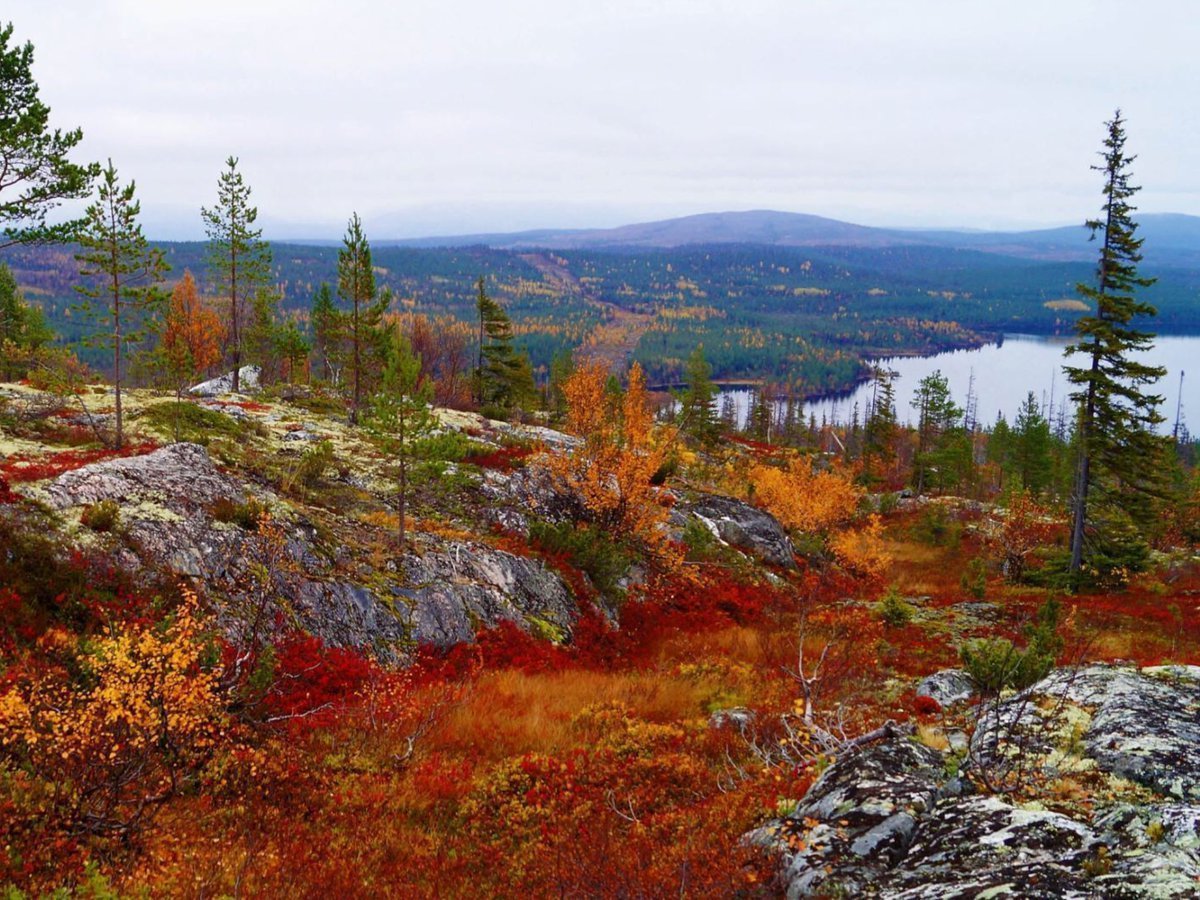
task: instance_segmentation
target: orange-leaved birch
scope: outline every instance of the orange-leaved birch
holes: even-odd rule
[[[636,362],[629,373],[629,384],[623,395],[615,396],[608,389],[608,369],[598,360],[584,361],[562,386],[567,406],[566,430],[582,439],[582,445],[568,453],[550,453],[543,460],[559,490],[578,500],[580,517],[614,535],[626,536],[643,544],[654,560],[672,569],[679,563],[679,553],[668,539],[665,526],[669,511],[658,502],[652,478],[663,464],[674,436],[673,430],[656,428],[642,369]]]

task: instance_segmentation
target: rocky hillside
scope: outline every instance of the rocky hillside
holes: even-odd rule
[[[407,544],[398,544],[393,462],[325,396],[300,387],[235,397],[218,381],[182,405],[149,390],[126,393],[130,443],[118,452],[100,443],[111,398],[99,385],[78,402],[21,385],[0,385],[0,537],[4,537],[0,728],[14,859],[4,877],[39,890],[75,885],[90,872],[125,891],[235,893],[245,878],[249,893],[367,893],[603,896],[1194,897],[1200,889],[1200,785],[1192,764],[1200,745],[1200,581],[1186,556],[1160,558],[1155,578],[1113,595],[1073,598],[1007,584],[999,564],[986,567],[1012,516],[978,502],[865,494],[833,465],[810,471],[773,446],[733,440],[714,448],[683,447],[654,474],[644,533],[595,526],[582,495],[564,487],[563,462],[596,450],[586,440],[540,424],[512,424],[445,409],[411,480]],[[187,675],[210,679],[215,704],[206,713],[223,740],[178,771],[178,751],[155,761],[192,792],[163,792],[162,816],[129,819],[130,797],[117,790],[104,806],[38,808],[38,785],[87,783],[67,736],[13,725],[44,696],[36,678],[58,671],[82,698],[128,634],[159,642],[176,626],[180,585],[202,605],[207,663]],[[601,492],[624,477],[620,468],[576,488]],[[253,673],[240,672],[239,648],[260,648]],[[121,773],[158,771],[139,756]],[[310,851],[331,842],[340,849],[323,862]],[[41,746],[68,754],[39,764]],[[110,834],[138,835],[117,851]],[[271,822],[256,844],[244,836]]]

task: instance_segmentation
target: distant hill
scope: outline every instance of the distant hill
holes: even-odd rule
[[[813,215],[762,210],[708,213],[604,229],[537,230],[503,234],[484,234],[436,237],[390,242],[401,246],[460,246],[479,244],[501,249],[522,249],[526,248],[567,249],[669,248],[709,244],[748,244],[778,246],[818,246],[829,245],[875,247],[929,243],[917,234],[858,225]]]
[[[1088,241],[1088,231],[1081,224],[1050,229],[1010,232],[876,228],[813,215],[765,210],[709,213],[603,229],[545,229],[508,233],[489,233],[373,242],[380,246],[435,247],[486,246],[497,249],[616,250],[640,248],[674,248],[699,245],[740,244],[791,247],[844,247],[873,248],[921,246],[971,250],[1038,261],[1079,262],[1094,260],[1096,250]],[[1200,217],[1178,214],[1148,214],[1138,218],[1148,262],[1158,265],[1189,268],[1200,267]]]

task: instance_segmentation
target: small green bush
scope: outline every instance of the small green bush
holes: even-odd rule
[[[704,523],[695,518],[691,518],[684,527],[681,535],[682,541],[686,548],[686,558],[690,561],[709,561],[721,554],[722,547],[718,539]]]
[[[897,511],[899,504],[899,494],[895,492],[889,492],[880,495],[879,501],[878,510],[881,515],[887,515]]]
[[[600,529],[588,526],[576,526],[569,523],[555,524],[534,521],[530,526],[530,539],[547,551],[565,554],[573,565],[588,575],[593,584],[600,593],[611,599],[619,599],[621,593],[619,582],[633,564],[635,558],[626,548]]]
[[[120,505],[116,500],[106,499],[87,506],[82,511],[80,520],[82,525],[96,532],[111,532],[117,529],[120,518]]]
[[[885,625],[895,628],[900,628],[906,626],[912,621],[914,614],[913,607],[901,597],[893,585],[881,601],[878,608],[878,614]]]
[[[1008,639],[999,637],[970,641],[959,650],[963,665],[977,690],[983,695],[994,695],[1006,688],[1024,689],[1046,677],[1063,647],[1063,641],[1057,630],[1060,607],[1058,601],[1051,597],[1036,613],[1034,622],[1025,628],[1027,646],[1020,650]]]
[[[334,461],[334,446],[329,440],[322,440],[305,448],[299,459],[284,477],[282,487],[288,492],[297,486],[312,487],[321,481]]]
[[[942,504],[934,503],[926,507],[914,528],[914,537],[919,541],[928,545],[949,547],[957,545],[961,540],[963,528],[961,523],[953,520]]]
[[[976,599],[981,599],[985,597],[987,588],[987,565],[984,559],[977,557],[970,560],[960,578],[960,585],[964,593]]]
[[[223,413],[187,401],[175,402],[154,403],[142,412],[141,420],[166,437],[205,445],[214,438],[221,437],[237,438],[243,435],[246,430],[233,418]]]

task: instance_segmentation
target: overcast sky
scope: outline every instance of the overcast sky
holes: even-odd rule
[[[352,209],[360,212],[372,239],[555,226],[606,226],[705,211],[765,208],[820,214],[865,224],[1017,228],[1081,222],[1100,206],[1099,176],[1089,170],[1114,107],[1124,110],[1142,211],[1200,213],[1200,19],[1195,2],[1075,0],[877,0],[578,0],[203,0],[5,0],[0,20],[12,19],[16,40],[35,44],[35,75],[57,126],[82,126],[84,156],[114,161],[122,176],[136,179],[148,234],[164,238],[201,237],[199,207],[215,200],[216,179],[228,154],[238,155],[269,236],[338,237]]]

